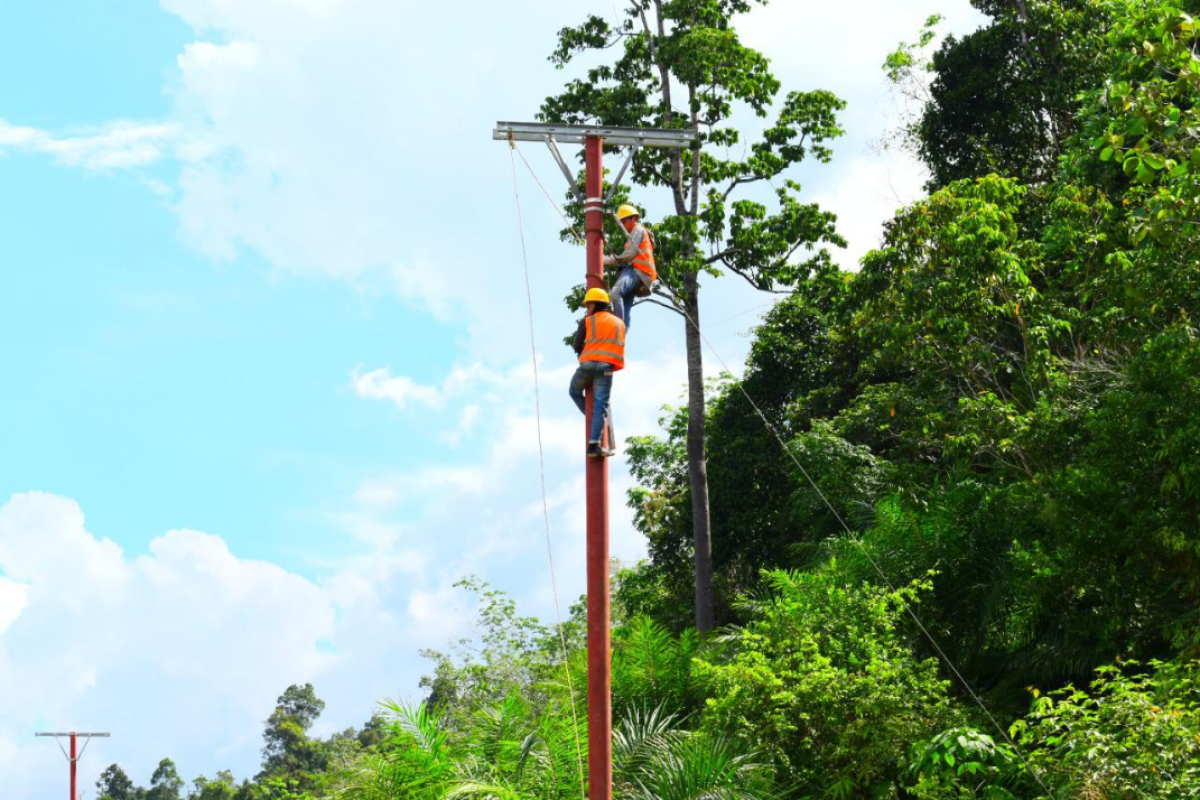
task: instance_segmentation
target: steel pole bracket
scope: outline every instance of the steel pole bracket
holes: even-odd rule
[[[569,187],[579,203],[583,204],[585,201],[584,191],[580,190],[574,177],[566,163],[558,147],[554,135],[546,135],[545,140],[547,146],[567,181]]]
[[[641,144],[635,144],[630,146],[630,151],[613,181],[604,199],[605,205],[609,204],[615,194],[620,183],[637,152],[641,149]]]

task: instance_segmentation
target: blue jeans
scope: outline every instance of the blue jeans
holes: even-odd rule
[[[585,389],[590,389],[594,398],[593,413],[589,438],[589,442],[600,442],[608,416],[609,403],[613,379],[614,366],[603,362],[581,362],[570,383],[569,394],[581,412],[586,414]]]
[[[629,330],[631,319],[631,310],[638,293],[644,284],[640,271],[633,267],[626,267],[621,272],[613,289],[613,313],[623,320],[627,331]]]

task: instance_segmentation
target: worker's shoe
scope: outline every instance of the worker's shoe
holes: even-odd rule
[[[587,456],[593,458],[610,457],[616,453],[612,448],[604,448],[600,442],[593,442],[588,442],[587,452]]]

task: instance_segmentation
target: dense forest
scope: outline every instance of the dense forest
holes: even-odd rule
[[[619,798],[1200,798],[1200,200],[1200,31],[1190,15],[1200,4],[1133,0],[972,0],[989,22],[965,37],[937,37],[935,17],[882,65],[898,91],[920,101],[891,144],[912,149],[929,168],[928,196],[899,212],[857,272],[839,270],[823,247],[839,243],[830,215],[797,200],[798,185],[780,188],[776,209],[708,187],[773,177],[806,155],[828,162],[841,102],[824,92],[780,94],[766,58],[740,45],[734,24],[751,0],[636,0],[624,29],[597,18],[564,30],[554,60],[615,44],[616,67],[600,66],[544,106],[545,117],[628,123],[625,108],[673,124],[650,88],[658,66],[703,91],[683,101],[673,125],[699,120],[706,142],[694,161],[635,163],[634,181],[646,186],[694,183],[692,208],[659,223],[665,260],[694,282],[734,271],[761,287],[787,290],[756,330],[744,376],[711,382],[702,398],[711,576],[697,570],[694,447],[697,408],[666,409],[662,435],[627,443],[638,487],[628,497],[651,554],[645,563],[614,569],[614,774]],[[560,632],[522,614],[504,593],[467,579],[479,602],[477,645],[433,653],[423,703],[384,706],[361,728],[318,741],[307,734],[323,705],[310,686],[288,688],[265,727],[262,773],[238,784],[227,772],[186,785],[166,759],[142,790],[113,764],[97,786],[102,800],[258,800],[266,798],[580,798],[585,672],[582,604]],[[724,121],[737,103],[778,117],[740,163],[714,157],[739,137]],[[711,580],[713,631],[699,632],[697,577]],[[642,26],[650,10],[667,25]]]

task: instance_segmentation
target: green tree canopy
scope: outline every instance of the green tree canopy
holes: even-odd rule
[[[181,793],[185,783],[178,774],[175,763],[169,758],[164,758],[160,762],[151,776],[150,787],[146,793],[146,800],[181,800]]]
[[[197,778],[193,783],[194,789],[188,796],[188,800],[234,800],[237,794],[237,786],[233,774],[227,770],[221,770],[212,780],[205,777]]]
[[[322,742],[308,738],[308,731],[325,708],[325,702],[317,697],[312,683],[301,686],[293,684],[278,698],[276,707],[266,722],[264,731],[263,762],[259,778],[270,776],[299,778],[304,783],[303,776],[322,769],[327,761],[327,755]]]
[[[889,796],[905,782],[898,764],[912,743],[962,719],[949,700],[948,683],[940,678],[937,662],[916,657],[903,632],[905,606],[916,601],[919,590],[931,588],[917,584],[897,592],[867,589],[845,583],[831,570],[808,574],[777,572],[768,575],[769,596],[752,604],[752,621],[738,632],[732,657],[699,663],[700,675],[711,687],[706,724],[742,735],[771,757],[798,796]]]
[[[1127,0],[972,0],[972,4],[991,19],[978,30],[962,37],[948,36],[928,60],[920,55],[920,48],[933,40],[928,36],[891,54],[887,63],[889,75],[924,103],[907,126],[910,141],[930,171],[929,189],[939,189],[961,179],[982,176],[992,172],[1038,186],[1052,179],[1065,145],[1078,129],[1078,95],[1103,83],[1109,62],[1107,31],[1142,4]]]
[[[779,98],[781,87],[763,54],[741,43],[734,22],[758,3],[745,0],[631,0],[616,23],[592,15],[579,26],[564,28],[550,61],[563,68],[577,58],[599,56],[602,61],[543,104],[540,117],[551,122],[697,129],[700,144],[691,151],[643,149],[634,158],[630,179],[639,186],[665,188],[671,213],[656,223],[661,279],[673,290],[665,303],[679,313],[685,329],[689,385],[686,447],[695,575],[694,618],[701,631],[711,630],[716,621],[711,559],[713,546],[706,462],[705,390],[700,335],[699,280],[733,273],[764,292],[786,290],[831,262],[826,245],[845,245],[834,229],[835,216],[799,199],[800,185],[789,177],[791,169],[809,157],[828,163],[832,155],[830,142],[843,133],[836,118],[845,103],[826,90],[792,91]],[[745,140],[733,116],[739,106],[768,121],[762,133]],[[767,197],[747,191],[756,183],[773,187]]]
[[[138,800],[139,792],[133,782],[119,765],[114,763],[107,767],[101,774],[96,784],[96,789],[99,800]]]

